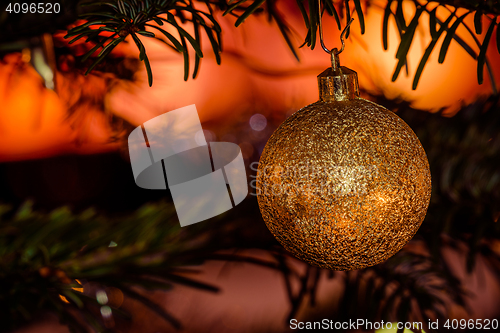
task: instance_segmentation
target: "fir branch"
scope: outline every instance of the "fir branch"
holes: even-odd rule
[[[193,78],[197,76],[202,56],[200,31],[204,30],[210,41],[217,63],[221,63],[221,28],[214,16],[214,10],[222,11],[224,15],[234,15],[237,19],[234,26],[239,26],[252,15],[265,12],[271,21],[275,22],[294,56],[298,57],[291,35],[292,29],[277,8],[277,0],[204,0],[209,12],[204,12],[195,8],[193,0],[147,0],[143,1],[131,0],[108,0],[87,4],[98,8],[92,13],[88,13],[81,16],[88,22],[70,30],[66,37],[74,37],[70,43],[85,37],[96,45],[81,60],[87,59],[97,51],[101,50],[87,72],[93,70],[119,44],[125,40],[128,35],[132,36],[140,51],[140,58],[145,64],[147,71],[149,84],[152,85],[152,71],[145,49],[137,35],[159,39],[154,32],[148,31],[153,29],[164,35],[168,41],[161,40],[173,49],[183,53],[185,74],[183,79],[188,80],[190,70],[188,44],[196,51]],[[413,42],[416,28],[421,24],[419,18],[422,13],[429,13],[429,27],[432,40],[422,56],[414,77],[412,88],[416,89],[428,59],[436,46],[440,35],[447,32],[440,48],[439,63],[443,62],[453,39],[477,61],[477,75],[479,84],[483,83],[483,67],[486,66],[492,84],[493,92],[497,92],[495,80],[486,53],[494,30],[498,30],[497,16],[500,12],[500,6],[497,2],[443,1],[436,2],[441,6],[448,9],[447,5],[468,9],[468,13],[456,18],[456,11],[450,11],[450,15],[442,21],[436,17],[436,8],[428,9],[429,1],[412,1],[418,10],[408,22],[403,13],[403,1],[388,0],[384,8],[382,41],[385,50],[388,46],[388,27],[391,17],[394,17],[401,38],[396,56],[398,63],[392,77],[393,81],[397,79],[403,66],[409,71],[406,56]],[[336,2],[329,0],[296,0],[296,4],[303,18],[307,31],[302,48],[305,44],[312,49],[316,46],[317,40],[318,23],[323,13],[318,13],[318,1],[327,14],[333,16],[340,30],[344,10],[348,21],[351,15],[350,8],[354,7],[363,35],[365,28],[363,6],[359,0],[353,0],[353,5],[347,0]],[[475,34],[482,34],[482,22],[485,17],[490,20],[488,33],[481,43],[463,20],[468,15],[474,13]],[[457,34],[457,29],[461,26],[465,26],[471,34],[478,47],[478,53]],[[195,34],[194,38],[182,28],[177,21],[192,23]],[[174,36],[161,27],[165,22],[177,30],[179,36]],[[396,3],[394,13],[392,7]],[[105,32],[114,34],[109,36]],[[500,40],[499,33],[496,40]]]
[[[97,1],[93,0],[83,4],[79,1],[66,4],[64,8],[71,8],[64,16],[65,23],[84,7],[90,9],[79,17],[88,21],[70,30],[66,37],[71,38],[70,44],[82,39],[95,45],[82,59],[83,61],[99,52],[91,65],[87,67],[88,71],[98,68],[105,58],[110,57],[113,49],[123,42],[129,40],[132,33],[160,40],[173,49],[183,53],[185,71],[184,80],[188,79],[190,71],[188,51],[188,46],[196,51],[193,79],[200,69],[201,51],[201,31],[205,32],[209,39],[218,64],[221,60],[221,28],[214,15],[218,11],[237,17],[236,26],[242,25],[248,17],[261,13],[266,13],[270,19],[275,22],[292,53],[298,59],[296,48],[292,40],[292,28],[281,13],[277,9],[277,0],[113,0]],[[497,93],[496,80],[486,54],[492,38],[499,25],[500,3],[495,1],[442,0],[437,1],[413,0],[405,3],[412,3],[418,8],[423,8],[429,16],[429,26],[432,40],[435,38],[435,33],[450,16],[440,19],[436,18],[436,11],[426,7],[434,8],[434,3],[453,12],[450,8],[468,10],[468,15],[474,15],[474,32],[459,18],[450,21],[450,26],[444,26],[445,41],[440,48],[440,62],[444,61],[450,42],[456,42],[477,61],[477,73],[478,83],[483,83],[483,70],[485,66],[492,85],[493,93]],[[343,16],[349,20],[351,7],[358,17],[362,34],[364,30],[364,13],[372,4],[364,4],[359,0],[296,0],[295,3],[302,16],[307,30],[302,46],[306,45],[312,49],[316,46],[319,15],[317,7],[319,1],[327,14],[334,18],[340,31]],[[385,50],[388,45],[388,24],[394,16],[401,40],[398,49],[404,50],[412,44],[414,34],[407,30],[407,19],[411,22],[416,16],[406,18],[403,14],[402,1],[388,0],[384,8],[382,41]],[[9,19],[0,17],[0,29],[8,31],[3,37],[13,40],[37,35],[44,31],[54,31],[56,27],[36,27],[32,24],[26,24],[21,18],[18,23],[12,15]],[[412,88],[416,89],[430,54],[438,45],[434,39],[423,54],[413,80]],[[477,48],[467,44],[464,38],[458,36],[457,29],[464,26],[473,38]],[[150,66],[145,49],[141,53],[148,75],[148,81],[151,86],[154,69]],[[0,52],[8,52],[25,44],[17,42],[8,42],[0,45]],[[403,64],[408,72],[407,60],[398,58],[398,64],[392,80],[397,79]],[[189,35],[178,23],[192,23],[195,36]],[[476,35],[483,33],[482,24],[487,20],[487,36],[480,42]],[[171,34],[161,27],[165,22],[177,31],[177,37]],[[209,9],[205,12],[195,8],[195,2],[201,2]],[[496,32],[497,48],[500,54],[500,34]],[[164,19],[165,15],[169,16],[168,20]],[[417,26],[423,24],[418,20]],[[166,36],[165,40],[159,36]]]
[[[103,287],[115,287],[151,307],[152,303],[144,297],[138,297],[129,287],[134,286],[157,289],[167,289],[179,284],[212,292],[217,291],[216,287],[187,278],[181,266],[201,263],[199,259],[191,253],[206,243],[199,240],[200,233],[183,230],[179,227],[172,204],[149,204],[126,217],[107,218],[89,210],[75,215],[65,208],[58,209],[47,215],[31,211],[31,204],[27,203],[14,213],[8,207],[0,205],[0,319],[2,323],[0,331],[11,330],[30,319],[32,314],[40,310],[52,311],[69,320],[78,313],[94,329],[101,332],[102,319],[88,309],[90,303],[95,302],[95,296],[86,294],[84,287],[85,283],[97,283]],[[156,312],[176,327],[180,327],[179,321],[157,307]],[[74,330],[85,331],[75,322]]]
[[[201,35],[197,32],[195,38],[179,25],[178,20],[191,22],[195,27],[202,26],[209,38],[214,54],[220,64],[220,38],[221,28],[211,13],[202,11],[195,8],[194,1],[154,0],[139,1],[135,0],[106,0],[108,1],[90,2],[84,5],[94,7],[93,12],[80,15],[87,22],[68,31],[66,38],[75,37],[69,42],[71,43],[85,36],[88,42],[92,42],[96,45],[82,57],[83,62],[93,55],[96,51],[100,51],[93,63],[88,69],[86,75],[90,72],[109,55],[114,48],[131,36],[140,51],[139,59],[144,62],[147,71],[149,85],[152,86],[153,78],[151,66],[145,48],[138,35],[150,38],[160,39],[155,33],[148,30],[155,29],[166,37],[168,41],[163,41],[173,49],[183,53],[186,60],[185,66],[188,71],[189,63],[187,44],[184,42],[185,38],[196,52],[197,62],[204,56],[201,50]],[[178,36],[176,37],[161,27],[166,23],[177,30]],[[196,70],[192,76],[196,76]]]

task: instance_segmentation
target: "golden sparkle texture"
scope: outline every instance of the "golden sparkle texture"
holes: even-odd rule
[[[257,194],[260,211],[268,228],[281,244],[296,257],[313,265],[334,270],[351,270],[364,268],[381,263],[396,253],[415,235],[425,216],[431,195],[431,177],[428,161],[424,150],[416,135],[407,124],[394,113],[381,106],[367,100],[357,97],[349,100],[324,102],[320,100],[301,109],[288,118],[273,134],[266,145],[259,162],[257,178]]]

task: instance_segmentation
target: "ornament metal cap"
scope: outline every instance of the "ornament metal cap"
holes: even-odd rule
[[[359,97],[359,87],[357,73],[349,68],[340,65],[338,53],[340,53],[336,48],[331,51],[332,63],[332,67],[327,69],[317,76],[318,80],[319,96],[320,100],[324,102],[342,101],[351,100]]]

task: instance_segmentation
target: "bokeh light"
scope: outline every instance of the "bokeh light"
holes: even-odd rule
[[[249,123],[251,128],[256,131],[261,131],[265,129],[267,125],[267,121],[266,117],[261,114],[255,114],[250,118]]]

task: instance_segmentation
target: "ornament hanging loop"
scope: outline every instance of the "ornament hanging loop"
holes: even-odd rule
[[[318,1],[318,16],[319,14],[318,26],[321,46],[325,52],[331,55],[331,67],[327,69],[318,76],[319,97],[321,102],[347,101],[355,99],[359,97],[359,86],[356,72],[348,68],[340,66],[339,54],[342,53],[345,47],[345,36],[354,18],[351,18],[342,31],[340,36],[341,44],[341,49],[335,48],[329,49],[325,46],[323,37],[322,18],[321,1]]]
[[[325,46],[324,42],[323,33],[322,22],[322,18],[321,1],[318,1],[319,17],[318,24],[320,40],[320,44],[325,52],[331,54],[331,58],[332,66],[335,69],[340,67],[338,55],[344,51],[345,45],[345,37],[347,30],[350,26],[354,19],[355,18],[351,18],[342,31],[340,36],[341,42],[341,48],[339,51],[337,48],[329,49]]]
[[[342,53],[345,47],[345,37],[347,30],[350,26],[354,20],[354,18],[351,18],[350,20],[344,28],[340,35],[341,43],[342,46],[340,50],[337,50],[337,48],[332,49],[331,52],[334,53],[338,54]]]

